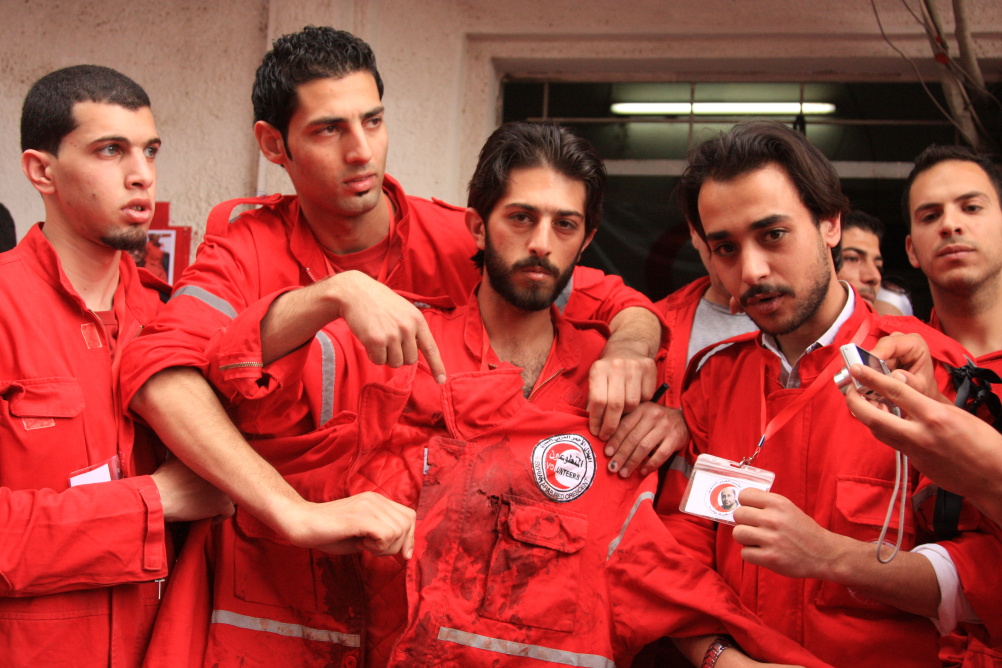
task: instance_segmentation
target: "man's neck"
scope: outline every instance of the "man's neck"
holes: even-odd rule
[[[329,216],[318,210],[312,210],[306,202],[301,200],[302,214],[317,240],[325,249],[337,255],[343,255],[363,251],[375,245],[384,239],[389,232],[391,217],[391,205],[385,192],[381,192],[378,202],[370,211],[356,216]]]
[[[703,294],[703,298],[713,304],[724,308],[728,308],[730,304],[730,294],[720,288],[711,282]]]
[[[791,365],[796,363],[808,347],[819,339],[834,324],[845,305],[848,299],[848,293],[833,274],[827,295],[821,305],[809,319],[794,331],[787,334],[775,336],[776,341],[783,354]]]
[[[976,357],[1002,350],[1002,302],[999,298],[1002,293],[1002,275],[975,287],[955,292],[946,290],[930,284],[930,287],[937,316],[944,333],[961,344]]]
[[[544,366],[554,339],[554,330],[550,309],[531,312],[516,308],[492,289],[487,279],[482,282],[477,295],[479,309],[490,344],[498,358],[523,369],[524,394],[528,396]]]
[[[59,259],[62,270],[72,286],[91,311],[104,311],[111,310],[115,293],[120,279],[120,258],[121,252],[80,238],[68,232],[62,226],[46,224],[42,229],[43,234],[53,247]]]

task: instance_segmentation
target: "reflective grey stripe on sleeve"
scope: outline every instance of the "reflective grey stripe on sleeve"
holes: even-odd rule
[[[653,503],[655,496],[653,492],[645,492],[639,495],[625,520],[618,535],[610,542],[606,560],[610,559],[620,543],[627,530],[632,519],[641,505],[645,500],[649,500]]]
[[[235,318],[237,314],[236,310],[225,300],[198,286],[185,286],[175,291],[171,296],[171,300],[181,296],[190,296],[199,300],[227,316],[231,318]]]
[[[693,466],[682,456],[677,454],[671,458],[669,465],[669,470],[674,470],[680,472],[687,480],[691,477]]]
[[[336,631],[313,628],[297,624],[281,622],[263,618],[251,617],[225,610],[214,610],[211,619],[211,623],[224,624],[254,631],[266,632],[288,637],[295,637],[312,641],[332,643],[356,648],[360,647],[360,635],[344,633]]]
[[[319,331],[315,337],[321,345],[322,359],[322,377],[321,412],[318,426],[324,424],[333,418],[334,412],[335,366],[335,352],[333,343],[326,333]]]
[[[512,656],[527,657],[558,664],[588,668],[615,668],[615,662],[601,655],[578,653],[494,638],[440,626],[438,639],[491,652]]]
[[[912,504],[913,510],[917,512],[924,503],[931,497],[936,495],[940,488],[934,484],[930,484],[913,495],[912,500]]]
[[[562,315],[569,301],[573,288],[573,275],[565,287],[557,297],[554,303],[558,311]]]

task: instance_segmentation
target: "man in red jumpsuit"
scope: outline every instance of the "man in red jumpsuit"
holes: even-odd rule
[[[31,229],[18,247],[0,256],[0,480],[0,657],[5,665],[88,665],[139,666],[147,643],[171,557],[165,521],[198,519],[233,510],[227,499],[174,459],[158,468],[150,433],[123,416],[115,377],[124,347],[157,312],[165,285],[136,267],[125,250],[144,245],[155,202],[155,159],[160,143],[146,93],[135,82],[112,69],[81,65],[52,72],[34,84],[24,102],[21,130],[23,172],[42,196],[46,220]]]
[[[746,604],[772,625],[832,664],[864,666],[938,666],[936,628],[929,622],[955,613],[939,604],[951,600],[957,581],[941,581],[929,555],[907,551],[927,539],[929,529],[924,501],[928,481],[914,481],[903,491],[911,500],[902,525],[895,513],[885,540],[903,548],[889,563],[878,562],[875,552],[896,476],[894,454],[850,416],[832,378],[841,365],[838,346],[852,342],[867,348],[892,331],[917,332],[928,342],[936,362],[963,365],[964,349],[937,332],[910,318],[881,318],[850,288],[836,281],[834,252],[840,240],[839,219],[846,206],[835,171],[822,154],[801,135],[777,124],[750,122],[697,148],[678,189],[685,215],[707,241],[715,268],[732,296],[763,331],[714,354],[690,379],[681,403],[693,439],[685,457],[673,463],[665,494],[681,500],[699,454],[710,454],[735,462],[747,461],[776,475],[771,490],[743,489],[731,526],[676,511],[664,519],[679,541],[723,575]],[[962,580],[972,559],[984,565],[997,557],[1000,545],[972,508],[956,538],[939,543],[956,562]],[[968,597],[976,614],[985,614],[994,606],[992,576],[982,571],[976,576],[982,590]],[[887,545],[880,554],[886,559],[892,551]]]
[[[593,323],[573,324],[552,307],[599,222],[605,169],[588,144],[555,124],[504,125],[487,141],[471,185],[466,220],[479,251],[474,259],[486,276],[464,307],[425,310],[426,323],[441,348],[449,380],[441,387],[429,365],[396,370],[370,364],[365,347],[341,322],[290,320],[283,315],[300,290],[270,295],[236,317],[210,345],[210,377],[232,404],[242,429],[282,437],[254,440],[306,498],[324,499],[376,493],[417,511],[416,545],[410,562],[362,553],[359,581],[353,561],[311,559],[307,550],[289,551],[238,510],[236,522],[220,525],[203,549],[185,552],[196,582],[213,586],[209,637],[180,646],[188,661],[229,663],[269,656],[290,664],[324,660],[355,663],[363,649],[365,665],[609,665],[627,659],[640,643],[668,632],[691,636],[730,630],[750,653],[818,665],[818,661],[750,616],[716,575],[687,556],[664,529],[651,506],[654,481],[613,475],[600,465],[599,442],[589,432],[585,411],[589,368],[607,343]],[[288,595],[275,597],[271,609],[264,607],[265,582],[233,586],[231,558],[269,554],[284,549],[287,564],[313,564],[260,577],[266,582],[280,577],[299,603],[290,611]],[[209,616],[205,601],[191,600],[192,589],[174,586],[161,619],[178,631],[177,616]],[[179,632],[164,632],[156,654],[162,661],[177,660]],[[737,651],[727,650],[719,666],[753,664]],[[212,582],[196,574],[211,562]],[[698,663],[710,641],[692,655]]]
[[[729,295],[713,269],[706,244],[690,225],[690,236],[708,275],[693,282],[656,303],[655,308],[671,335],[665,349],[665,357],[661,364],[663,381],[669,385],[664,397],[664,406],[679,407],[686,368],[694,355],[712,344],[756,329],[755,324],[743,312],[731,313]]]
[[[466,261],[475,250],[464,229],[462,209],[405,195],[398,183],[384,174],[387,143],[381,82],[370,47],[353,35],[328,28],[310,27],[277,40],[259,68],[254,87],[255,135],[264,157],[286,169],[297,195],[251,199],[262,207],[226,224],[235,202],[227,202],[211,214],[197,260],[176,285],[174,296],[156,323],[145,329],[122,368],[124,401],[149,421],[175,453],[258,517],[297,544],[316,546],[337,542],[355,529],[345,525],[336,505],[305,504],[270,466],[242,440],[199,372],[207,368],[205,348],[212,335],[248,306],[278,289],[305,286],[295,318],[346,319],[375,362],[396,366],[416,363],[420,349],[441,376],[440,356],[416,307],[391,300],[391,288],[456,302],[466,299],[477,277]],[[590,405],[594,432],[608,439],[622,412],[654,393],[656,374],[653,357],[660,342],[660,327],[646,299],[617,280],[584,268],[575,274],[565,308],[567,314],[609,321],[613,334],[594,373]]]
[[[902,203],[905,216],[910,222],[910,233],[905,241],[911,264],[926,273],[934,303],[930,324],[960,343],[974,355],[974,365],[1002,374],[1002,261],[1002,176],[992,160],[959,146],[931,146],[920,154],[907,181]],[[952,636],[943,657],[953,665],[979,666],[995,665],[1001,661],[1002,607],[996,596],[996,608],[990,616],[982,612],[983,625],[964,624],[961,633],[971,632],[961,643]],[[940,489],[935,520],[940,531],[954,531],[959,518],[961,496]],[[970,467],[981,471],[970,480],[981,480],[983,472],[992,470],[990,457],[979,466]],[[949,451],[960,445],[970,451],[969,439],[942,442]],[[991,495],[992,484],[974,490],[975,500]],[[976,372],[966,365],[953,373],[961,380]],[[981,588],[981,582],[975,578],[971,583],[962,582],[963,590]],[[979,621],[968,613],[955,615],[958,622]],[[928,469],[918,467],[938,481],[939,467]],[[969,605],[962,596],[954,605],[959,610],[965,610]],[[921,420],[938,413],[934,411],[914,418]],[[942,632],[950,632],[952,624],[940,625]],[[991,422],[1000,418],[985,412]],[[976,564],[971,564],[969,572],[977,573]],[[935,433],[931,426],[925,433]]]

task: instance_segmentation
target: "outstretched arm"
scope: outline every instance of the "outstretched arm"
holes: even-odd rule
[[[882,406],[871,404],[853,388],[848,392],[846,401],[851,412],[882,442],[906,454],[917,468],[943,488],[965,496],[988,517],[997,523],[1002,523],[1002,436],[981,419],[959,408],[929,397],[913,388],[915,376],[895,370],[890,378],[858,364],[851,369],[852,376],[900,408],[903,417],[899,418]]]
[[[413,551],[414,511],[376,494],[365,495],[324,503],[312,503],[303,499],[268,462],[253,450],[230,421],[211,387],[198,370],[184,367],[173,367],[156,374],[134,396],[130,407],[155,429],[169,448],[195,472],[227,494],[231,498],[296,545],[321,549],[333,553],[351,552],[359,547],[381,554],[400,552],[408,559]]]

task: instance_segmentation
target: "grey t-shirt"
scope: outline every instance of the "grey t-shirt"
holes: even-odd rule
[[[731,314],[729,308],[720,306],[711,302],[704,297],[700,301],[695,314],[687,352],[686,361],[687,365],[694,355],[703,349],[713,344],[743,333],[757,330],[757,326],[745,313]]]

